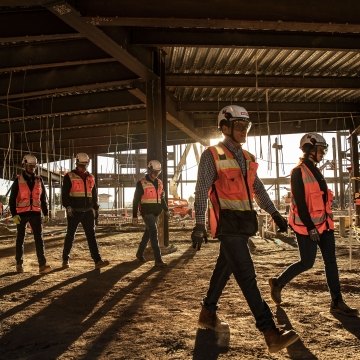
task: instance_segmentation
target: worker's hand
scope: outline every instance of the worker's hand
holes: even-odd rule
[[[95,221],[97,218],[98,220],[99,214],[99,210],[93,209],[92,209]]]
[[[138,223],[138,218],[132,218],[132,225],[137,225]]]
[[[49,222],[49,216],[47,215],[43,217],[42,223],[45,224]]]
[[[272,214],[271,215],[275,223],[278,227],[277,232],[286,232],[288,227],[288,224],[286,219],[277,211]]]
[[[66,211],[67,217],[71,217],[74,216],[74,211],[72,207],[71,206],[67,206],[69,207],[66,207]]]
[[[12,217],[12,219],[13,223],[17,225],[20,224],[21,220],[21,217],[18,215],[16,215]]]
[[[315,228],[309,231],[309,236],[311,240],[315,242],[319,242],[320,240],[320,235],[317,229]]]
[[[193,248],[197,250],[197,251],[201,249],[201,244],[202,246],[203,240],[206,244],[208,242],[207,233],[204,224],[196,224],[196,225],[193,230],[191,236],[192,244]]]

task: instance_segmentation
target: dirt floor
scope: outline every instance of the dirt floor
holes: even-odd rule
[[[329,296],[325,280],[322,262],[319,254],[314,268],[298,277],[283,290],[284,305],[276,308],[269,296],[268,278],[275,275],[298,257],[296,245],[293,241],[283,242],[278,239],[268,240],[253,238],[257,248],[253,256],[257,271],[259,288],[272,309],[277,322],[288,328],[293,327],[302,338],[287,349],[275,354],[269,354],[262,337],[255,327],[253,318],[235,281],[232,277],[223,293],[218,314],[230,324],[230,334],[219,335],[209,330],[198,329],[197,324],[201,300],[207,289],[208,283],[218,252],[218,241],[211,241],[197,253],[190,247],[190,224],[170,230],[171,252],[163,257],[169,267],[160,270],[153,267],[153,260],[148,252],[149,261],[144,264],[137,263],[134,256],[141,232],[114,232],[108,227],[98,228],[98,238],[102,256],[111,262],[110,266],[94,271],[84,234],[79,230],[72,253],[71,268],[61,271],[61,255],[64,236],[64,227],[47,226],[44,231],[48,263],[55,269],[47,275],[39,276],[32,235],[27,236],[25,250],[25,274],[15,274],[14,248],[15,240],[14,230],[3,230],[0,239],[0,336],[0,359],[42,359],[46,360],[57,359],[180,359],[212,360],[219,359],[360,359],[360,318],[335,317],[329,313]],[[359,272],[360,264],[360,243],[356,242],[353,247],[352,270],[349,270],[349,257],[348,238],[337,239],[337,254],[344,297],[350,305],[360,308]]]

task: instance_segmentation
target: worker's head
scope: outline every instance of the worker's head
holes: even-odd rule
[[[252,124],[249,117],[247,110],[243,107],[235,105],[229,105],[220,110],[218,117],[218,128],[224,135],[229,137],[237,143],[242,144],[246,142],[247,133],[250,129]]]
[[[90,160],[89,156],[85,153],[81,152],[76,154],[76,167],[81,171],[86,171],[88,166],[90,162]]]
[[[160,175],[161,171],[161,163],[157,160],[152,160],[148,162],[147,173],[149,174],[151,178],[155,179],[156,178]]]
[[[323,137],[319,133],[311,132],[306,134],[301,138],[300,143],[300,148],[303,152],[303,159],[309,159],[317,163],[318,163],[322,160],[328,149],[328,145]]]
[[[28,154],[24,156],[22,160],[22,165],[26,172],[31,173],[31,174],[34,173],[38,163],[36,157],[30,154]]]

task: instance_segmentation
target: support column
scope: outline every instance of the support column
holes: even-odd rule
[[[163,169],[166,165],[163,160],[163,117],[165,117],[165,104],[161,103],[165,100],[165,95],[162,95],[161,78],[165,74],[161,74],[161,57],[160,50],[156,49],[153,52],[153,71],[158,77],[152,80],[146,81],[146,106],[147,128],[147,163],[151,160],[157,160],[161,162]],[[164,238],[164,218],[162,214],[159,219],[158,230],[158,238],[160,247],[165,247]],[[162,179],[165,187],[167,187],[167,179],[162,175]]]
[[[359,157],[358,142],[358,138],[357,134],[354,130],[354,128],[351,128],[350,131],[351,133],[350,138],[351,154],[351,158],[352,174],[353,178],[351,182],[352,183],[353,191],[353,196],[352,201],[354,204],[355,198],[355,194],[358,194],[359,192],[360,185],[359,184],[360,175],[359,174]],[[360,207],[359,203],[354,205],[356,217],[356,223],[355,223],[358,227],[360,224]]]
[[[342,154],[341,137],[339,133],[337,133],[337,148],[338,158],[339,174],[339,178],[342,179],[343,179],[343,161]],[[343,181],[340,181],[339,186],[340,186],[340,190],[339,205],[341,210],[345,210],[344,188],[345,185]]]

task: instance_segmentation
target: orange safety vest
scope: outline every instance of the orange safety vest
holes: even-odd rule
[[[17,213],[22,213],[30,211],[41,212],[41,202],[40,197],[41,199],[42,190],[41,181],[39,177],[35,176],[35,181],[33,190],[31,192],[27,183],[22,174],[17,176],[18,180],[18,187],[19,189],[16,200],[16,209]]]
[[[258,166],[253,155],[244,149],[242,151],[246,160],[247,178],[247,182],[249,191],[248,195],[244,177],[239,164],[235,158],[232,152],[227,149],[225,145],[219,143],[218,145],[209,147],[214,159],[215,164],[217,171],[218,177],[209,191],[209,223],[212,236],[216,237],[219,221],[220,210],[247,211],[252,209],[250,202],[253,202],[253,185],[256,177],[256,173]]]
[[[328,189],[326,202],[324,205],[323,196],[323,191],[321,191],[319,184],[309,168],[305,164],[301,164],[298,166],[301,170],[303,183],[304,183],[305,195],[305,199],[310,215],[315,226],[320,234],[327,230],[333,230],[334,226],[333,215],[331,207],[333,199],[333,195],[332,191]],[[301,220],[299,214],[294,198],[292,194],[289,216],[289,225],[295,232],[304,235],[308,235],[308,230]]]
[[[94,188],[95,184],[95,179],[93,175],[89,174],[86,178],[86,188],[84,182],[84,181],[80,176],[75,173],[71,171],[68,174],[69,177],[72,185],[70,189],[69,196],[71,197],[84,198],[82,197],[92,198],[92,189]]]
[[[142,178],[140,181],[142,185],[144,192],[144,194],[142,195],[140,203],[143,204],[156,204],[161,203],[161,198],[163,191],[163,185],[162,181],[158,178],[158,187],[157,192],[153,183],[149,181],[145,178]]]

